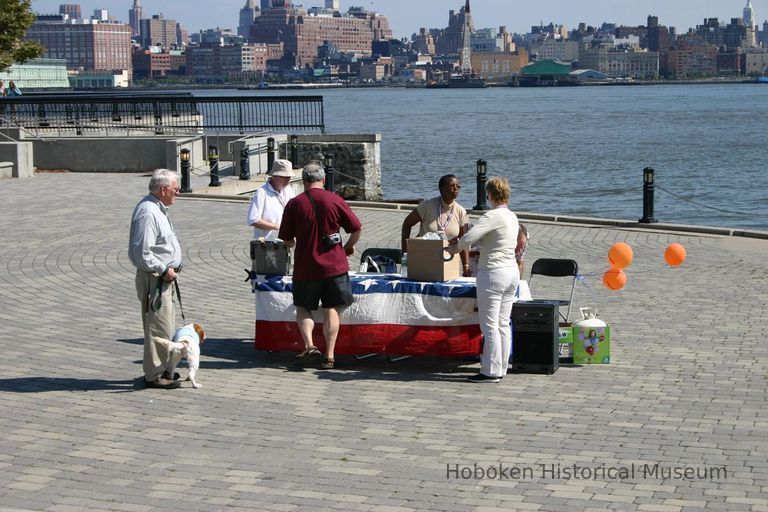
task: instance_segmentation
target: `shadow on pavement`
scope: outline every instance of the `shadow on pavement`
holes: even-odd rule
[[[113,381],[101,379],[82,379],[62,377],[24,377],[18,378],[0,379],[0,392],[34,393],[60,391],[102,391],[127,392],[145,389],[143,377],[130,380],[121,380]]]
[[[478,371],[477,360],[472,358],[447,358],[423,356],[417,356],[397,361],[390,361],[384,354],[378,354],[372,357],[361,359],[350,356],[337,356],[337,369],[331,370],[319,370],[321,358],[303,367],[294,365],[296,353],[290,352],[271,352],[254,349],[253,339],[208,338],[201,348],[201,373],[210,370],[221,370],[271,368],[283,369],[287,372],[314,372],[318,379],[342,382],[357,380],[420,381],[462,381]],[[117,341],[134,344],[143,344],[143,339],[122,339]],[[186,369],[186,363],[182,361],[179,368]],[[134,362],[141,366],[141,359]]]

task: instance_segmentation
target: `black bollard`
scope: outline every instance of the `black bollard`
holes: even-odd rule
[[[275,140],[272,136],[267,139],[267,167],[268,171],[271,170],[273,163],[275,159],[276,148],[275,144]]]
[[[291,161],[295,169],[298,167],[298,135],[290,135],[290,143]]]
[[[209,187],[216,187],[221,186],[221,183],[219,175],[219,158],[218,147],[215,145],[208,145],[208,158],[210,169],[210,180]]]
[[[192,191],[190,184],[190,170],[191,166],[190,157],[190,150],[186,148],[180,150],[181,181],[180,193],[191,193]]]
[[[641,223],[656,223],[659,221],[654,218],[654,191],[655,187],[654,182],[654,169],[650,167],[643,168],[643,217],[638,221]]]
[[[477,204],[474,208],[474,210],[488,210],[489,208],[486,201],[486,193],[485,189],[487,178],[487,162],[481,159],[477,161],[476,181]]]
[[[334,164],[334,159],[333,155],[327,154],[324,159],[325,175],[326,173],[325,189],[332,192],[335,192],[335,176],[334,178],[335,171],[333,166]]]
[[[240,173],[239,180],[250,180],[249,159],[250,152],[248,147],[246,146],[240,150]]]

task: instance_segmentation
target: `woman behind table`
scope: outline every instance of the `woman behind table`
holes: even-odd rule
[[[477,296],[479,321],[484,340],[480,373],[467,379],[476,383],[497,383],[506,374],[510,352],[510,343],[511,335],[509,322],[516,289],[519,279],[519,272],[515,256],[519,227],[518,217],[508,208],[510,189],[507,179],[502,177],[491,177],[486,184],[486,193],[492,209],[483,215],[466,234],[457,240],[452,240],[448,251],[454,254],[478,242],[482,243],[477,274]]]
[[[431,199],[423,201],[405,218],[402,225],[401,236],[402,252],[407,252],[407,240],[411,235],[411,231],[414,225],[420,223],[418,238],[429,232],[445,232],[446,238],[451,239],[462,236],[468,229],[469,219],[465,209],[456,201],[461,188],[457,175],[448,174],[441,177],[438,184],[440,195]],[[468,262],[468,251],[462,251],[460,256],[463,267],[463,274],[467,276],[471,275]]]

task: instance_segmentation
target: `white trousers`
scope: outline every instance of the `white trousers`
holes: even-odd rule
[[[511,337],[510,318],[516,290],[519,279],[519,271],[514,262],[512,266],[489,269],[479,268],[477,272],[477,295],[479,322],[484,339],[483,351],[481,359],[481,373],[490,377],[502,377],[506,374],[511,347]]]

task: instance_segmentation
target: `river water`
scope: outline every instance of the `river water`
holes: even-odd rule
[[[476,160],[486,159],[489,175],[507,176],[513,187],[512,208],[519,211],[636,220],[642,216],[642,169],[649,166],[656,170],[655,217],[661,222],[768,230],[768,84],[711,84],[701,85],[612,86],[602,87],[452,89],[361,88],[296,91],[207,91],[194,93],[209,95],[267,94],[272,95],[318,94],[323,95],[327,133],[382,133],[382,184],[386,200],[435,196],[437,179],[445,173],[456,173],[464,185],[459,201],[468,208],[476,204],[475,185]]]

